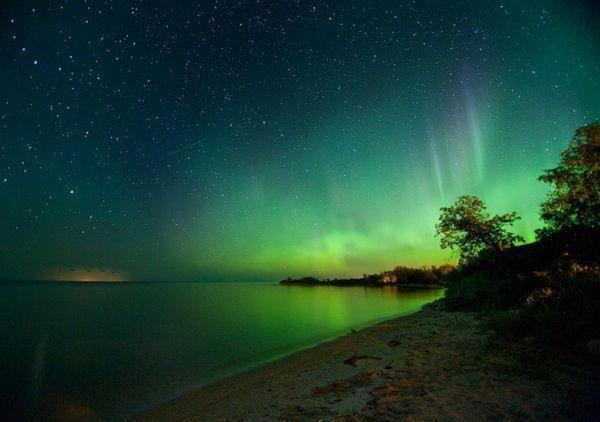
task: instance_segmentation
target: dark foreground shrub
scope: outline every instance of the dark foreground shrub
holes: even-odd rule
[[[446,280],[447,289],[444,301],[446,309],[453,310],[486,311],[519,307],[525,300],[529,292],[543,285],[543,281],[533,275],[525,277],[514,274],[496,274],[485,271],[479,271],[467,276],[461,276],[459,272],[451,273]]]
[[[498,310],[487,313],[487,319],[491,327],[501,335],[514,338],[535,337],[543,343],[564,347],[572,347],[600,337],[600,271],[596,269],[584,269],[578,268],[573,271],[560,271],[548,277],[546,286],[531,291],[522,306],[516,309],[508,310]]]

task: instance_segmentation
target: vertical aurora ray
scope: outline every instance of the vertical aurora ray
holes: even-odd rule
[[[429,143],[431,154],[431,159],[433,163],[433,167],[441,200],[445,202],[444,188],[443,183],[443,179],[440,162],[437,151],[437,143],[429,131]]]
[[[465,89],[464,92],[465,104],[464,108],[466,116],[467,131],[470,142],[473,165],[479,182],[483,182],[484,174],[484,156],[482,134],[477,115],[477,111],[481,103],[476,101],[469,90]]]

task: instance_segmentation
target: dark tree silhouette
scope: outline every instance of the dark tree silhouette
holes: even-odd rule
[[[460,252],[460,263],[465,263],[475,258],[485,249],[492,249],[498,251],[524,240],[521,236],[515,235],[507,231],[505,227],[511,225],[520,218],[514,212],[498,215],[490,216],[483,201],[477,197],[465,195],[460,197],[451,207],[442,207],[439,221],[436,225],[436,236],[440,236],[440,246],[444,249],[449,248]]]
[[[546,222],[547,227],[538,231],[538,236],[540,237],[575,226],[581,226],[595,228],[600,228],[600,124],[596,122],[577,129],[566,150],[561,153],[562,157],[560,162],[556,167],[544,171],[544,174],[537,179],[551,184],[552,189],[547,198],[541,205],[540,217]]]

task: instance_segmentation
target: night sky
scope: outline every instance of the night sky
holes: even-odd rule
[[[582,1],[558,1],[231,1],[13,1],[2,2],[0,25],[0,278],[68,278],[148,280],[273,280],[299,275],[338,276],[377,272],[398,264],[413,265],[453,262],[433,235],[439,208],[454,201],[459,194],[478,194],[494,212],[517,210],[522,217],[515,230],[530,240],[539,224],[537,212],[548,188],[535,180],[542,170],[555,164],[576,127],[600,118],[600,39],[597,9]]]

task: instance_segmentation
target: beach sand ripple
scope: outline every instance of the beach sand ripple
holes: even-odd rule
[[[196,390],[180,398],[138,415],[142,420],[285,420],[290,421],[313,420],[349,421],[414,420],[557,420],[592,419],[597,410],[593,408],[598,389],[598,373],[594,370],[550,362],[524,345],[501,344],[485,331],[480,320],[473,314],[424,310],[415,314],[384,322],[295,354],[252,371],[225,379],[214,385]]]

